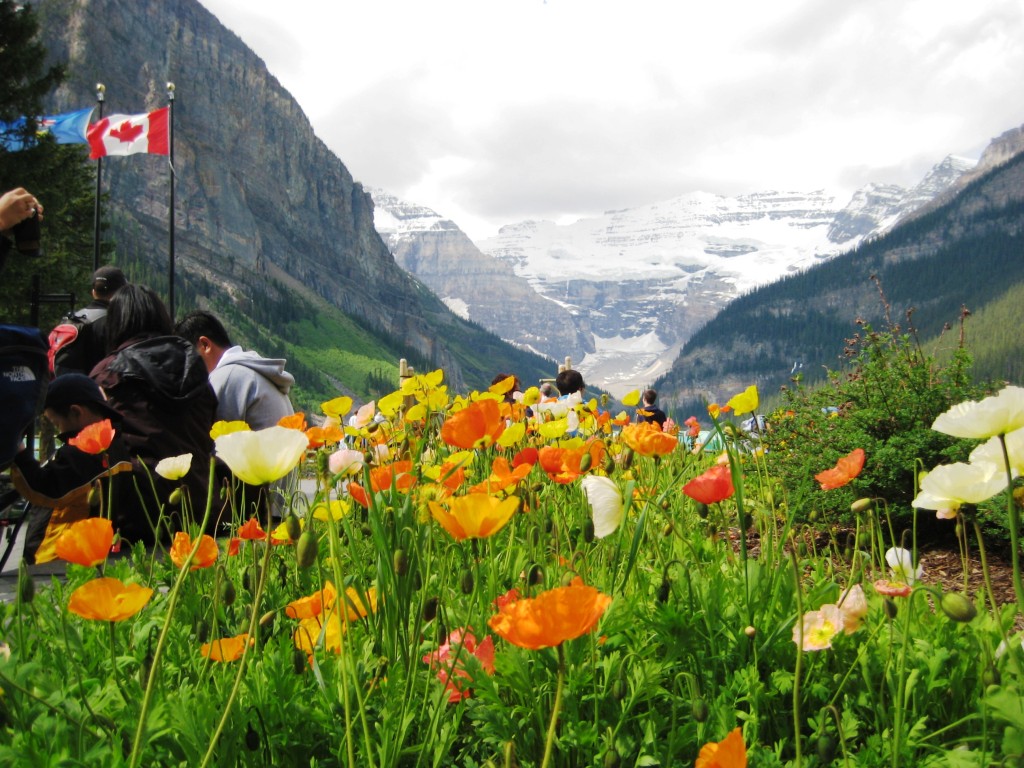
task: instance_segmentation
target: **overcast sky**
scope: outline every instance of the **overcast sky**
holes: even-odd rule
[[[913,184],[948,153],[976,158],[992,138],[1024,122],[1024,4],[1019,0],[702,0],[200,0],[257,53],[309,116],[316,132],[359,180],[435,209],[475,238],[488,237],[504,224],[539,218],[565,222],[611,209],[638,206],[697,190],[728,194],[773,190],[829,190],[845,196],[868,181]]]

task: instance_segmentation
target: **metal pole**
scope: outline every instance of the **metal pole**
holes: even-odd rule
[[[168,279],[168,310],[173,321],[175,315],[175,193],[174,179],[175,175],[174,158],[174,143],[173,139],[175,88],[173,81],[166,84],[169,105],[168,120],[169,180],[170,184],[169,205],[169,256]]]
[[[96,188],[94,206],[94,244],[93,267],[94,272],[99,268],[100,256],[101,197],[101,188],[103,159],[98,157],[96,164]],[[105,100],[105,85],[101,83],[96,83],[96,95],[98,106],[98,114],[97,121],[102,120]]]

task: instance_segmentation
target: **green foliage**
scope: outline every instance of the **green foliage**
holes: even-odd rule
[[[850,504],[861,496],[884,500],[902,524],[910,523],[910,503],[917,492],[917,473],[943,463],[965,460],[974,443],[949,437],[930,428],[936,417],[957,403],[980,397],[986,389],[971,382],[970,357],[962,347],[956,350],[943,365],[921,348],[913,329],[905,331],[891,321],[885,330],[877,331],[865,323],[846,343],[844,354],[848,362],[841,371],[829,371],[826,384],[809,389],[797,378],[794,386],[783,391],[781,406],[768,418],[772,427],[765,437],[769,464],[787,487],[788,502],[801,520],[816,512],[824,514],[827,521],[851,523]],[[861,474],[844,488],[822,491],[813,477],[856,448],[863,448],[868,460]]]

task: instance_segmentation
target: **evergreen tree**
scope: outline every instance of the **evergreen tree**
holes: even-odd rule
[[[47,52],[37,39],[39,25],[31,6],[7,0],[0,0],[0,121],[11,123],[24,116],[27,120],[19,138],[31,141],[32,145],[20,151],[10,152],[0,146],[0,191],[22,186],[35,194],[45,208],[41,241],[43,253],[38,259],[9,258],[0,285],[0,321],[27,323],[30,317],[30,299],[33,277],[38,276],[42,293],[77,293],[80,304],[87,294],[92,263],[92,230],[95,176],[84,145],[58,145],[46,135],[34,141],[36,116],[42,113],[43,100],[64,78],[64,69],[61,65],[46,66]],[[39,325],[46,331],[68,307],[45,305],[40,308]]]

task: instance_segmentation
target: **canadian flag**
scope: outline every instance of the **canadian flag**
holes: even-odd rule
[[[142,153],[169,155],[168,107],[164,107],[148,113],[133,115],[116,114],[108,116],[89,126],[87,133],[87,139],[90,146],[90,159],[96,159],[107,156],[121,156]]]

